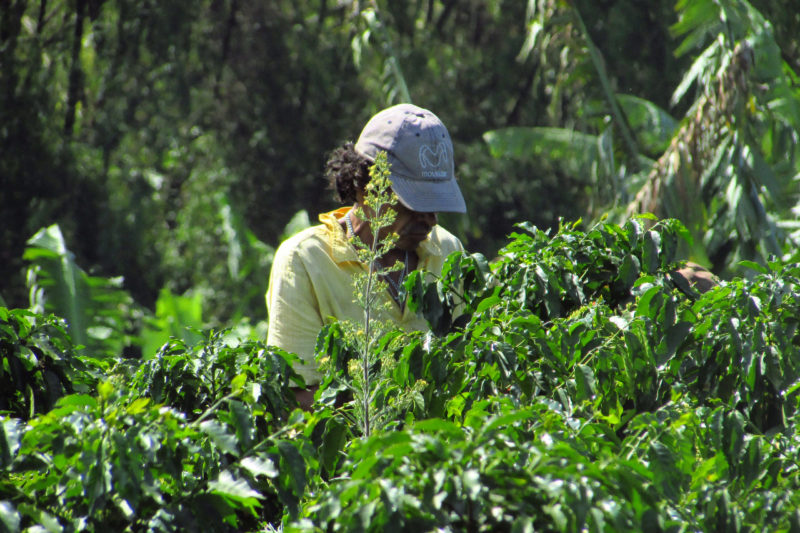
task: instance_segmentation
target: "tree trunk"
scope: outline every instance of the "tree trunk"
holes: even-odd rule
[[[67,108],[64,126],[64,132],[67,138],[71,138],[75,121],[75,116],[77,103],[82,99],[81,95],[82,89],[82,72],[80,64],[80,53],[82,45],[82,39],[86,0],[76,0],[76,18],[73,42],[71,63],[67,99]]]

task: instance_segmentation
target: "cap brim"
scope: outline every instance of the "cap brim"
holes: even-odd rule
[[[447,212],[466,213],[465,201],[457,183],[454,179],[446,180],[426,181],[410,180],[392,174],[390,178],[393,190],[405,206],[414,211],[423,212]]]

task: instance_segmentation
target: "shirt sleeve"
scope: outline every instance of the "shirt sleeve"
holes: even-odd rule
[[[269,318],[267,344],[276,346],[300,356],[303,363],[294,367],[295,371],[303,377],[308,385],[320,383],[321,379],[314,356],[316,339],[323,324],[319,311],[319,307],[310,277],[297,248],[284,243],[276,252],[271,270],[266,298],[266,302]]]

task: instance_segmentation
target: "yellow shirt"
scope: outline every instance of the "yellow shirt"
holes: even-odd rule
[[[304,363],[295,369],[309,385],[318,383],[322,380],[314,358],[316,338],[323,325],[336,320],[363,321],[364,311],[355,301],[353,279],[355,273],[366,270],[367,266],[359,261],[355,252],[338,220],[350,210],[349,206],[318,216],[323,225],[310,227],[283,242],[275,253],[266,298],[269,320],[267,344],[277,346],[300,356]],[[459,240],[437,224],[416,250],[419,260],[417,268],[439,275],[446,258],[451,252],[464,249]],[[429,326],[424,318],[408,310],[406,305],[402,310],[386,290],[384,298],[390,302],[388,318],[405,331],[427,330]]]

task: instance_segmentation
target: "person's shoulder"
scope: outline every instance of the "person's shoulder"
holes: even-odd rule
[[[275,253],[276,257],[288,257],[321,251],[326,249],[325,243],[327,232],[325,226],[320,224],[308,227],[288,238],[281,243]]]
[[[447,255],[452,252],[455,251],[463,250],[464,248],[460,240],[446,229],[439,225],[435,225],[430,235],[431,241],[442,251],[443,255]]]

